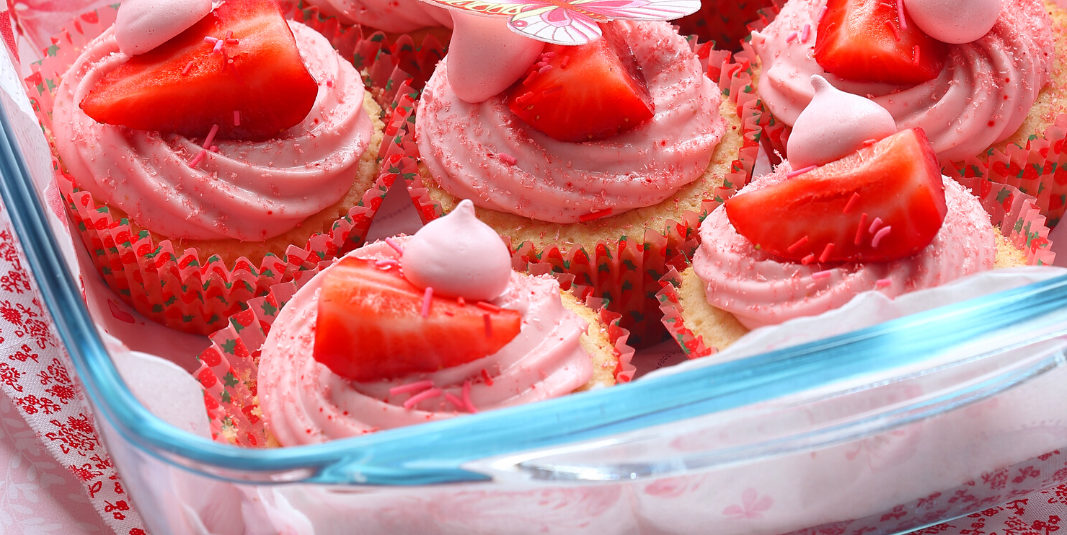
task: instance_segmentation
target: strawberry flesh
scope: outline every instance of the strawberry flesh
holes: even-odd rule
[[[313,357],[337,374],[350,380],[364,382],[395,379],[418,373],[429,373],[467,363],[497,352],[520,332],[521,316],[517,311],[472,304],[461,305],[456,299],[433,297],[428,317],[422,317],[424,292],[406,280],[395,267],[387,270],[378,269],[371,261],[349,257],[342,260],[327,272],[320,293]]]
[[[840,78],[853,81],[914,85],[936,78],[944,67],[948,51],[947,45],[928,36],[918,28],[904,11],[906,29],[902,29],[896,0],[829,0],[826,13],[819,23],[814,53],[816,61],[822,68]]]
[[[726,213],[737,232],[764,251],[791,261],[849,262],[883,262],[907,257],[917,253],[930,244],[940,229],[947,212],[942,176],[934,150],[921,129],[910,129],[893,135],[843,158],[777,184],[734,196],[725,203]],[[876,219],[881,219],[873,234],[870,229]],[[887,227],[891,229],[877,239],[878,232]]]
[[[80,105],[86,114],[99,122],[136,129],[180,134],[189,137],[206,136],[214,124],[218,126],[217,138],[256,140],[268,139],[301,122],[312,108],[319,87],[301,60],[293,34],[274,0],[227,0],[189,29],[149,52],[133,57],[101,78]],[[204,38],[227,39],[218,51]],[[240,115],[240,125],[235,125],[235,111]]]
[[[559,141],[578,142],[604,139],[632,129],[652,118],[654,114],[654,104],[643,75],[632,51],[613,24],[601,24],[603,38],[581,46],[546,45],[542,56],[508,92],[507,101],[510,110],[533,128]]]

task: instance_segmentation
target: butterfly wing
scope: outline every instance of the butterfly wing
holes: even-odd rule
[[[423,0],[424,2],[442,7],[466,11],[484,15],[494,15],[513,16],[518,14],[525,10],[539,7],[546,4],[537,1],[529,2],[514,2],[502,1],[490,2],[479,0]]]
[[[581,45],[597,39],[602,35],[596,20],[587,15],[580,12],[552,5],[548,5],[524,11],[513,16],[508,23],[509,27],[514,31],[532,38],[549,43],[572,46]]]
[[[592,16],[599,16],[611,20],[617,19],[636,20],[670,20],[694,13],[700,9],[700,0],[568,0],[573,9],[588,13]]]

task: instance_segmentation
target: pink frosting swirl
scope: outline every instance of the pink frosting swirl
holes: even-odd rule
[[[317,312],[317,297],[323,275],[316,276],[289,301],[276,321],[263,348],[259,364],[258,387],[261,408],[270,431],[283,446],[316,443],[392,428],[455,417],[464,413],[442,395],[418,403],[410,410],[402,406],[413,394],[390,395],[391,388],[429,379],[435,387],[462,400],[464,384],[470,380],[470,400],[479,411],[516,405],[565,395],[587,383],[593,375],[592,360],[579,343],[579,337],[587,328],[586,322],[562,306],[558,283],[550,277],[532,277],[513,272],[507,291],[491,303],[501,307],[519,311],[522,316],[521,333],[497,353],[464,365],[394,381],[355,383],[338,376],[312,358]],[[396,259],[396,252],[379,242],[357,250],[352,255],[372,259]],[[482,369],[491,377],[492,385],[483,379]]]
[[[702,175],[709,164],[713,150],[725,131],[725,121],[719,115],[720,94],[716,86],[703,74],[699,61],[686,42],[667,23],[617,21],[622,36],[633,50],[655,103],[655,117],[640,127],[605,140],[582,143],[559,142],[531,128],[509,110],[502,95],[476,105],[457,98],[447,78],[446,56],[428,83],[419,105],[416,122],[418,148],[424,162],[443,189],[458,197],[473,200],[476,205],[549,222],[572,223],[589,214],[611,208],[613,214],[659,203]]]
[[[968,275],[993,268],[996,251],[994,231],[987,214],[975,198],[954,181],[946,178],[944,182],[948,212],[941,229],[929,246],[910,258],[878,263],[802,264],[779,260],[753,246],[749,240],[736,232],[721,206],[705,219],[700,228],[702,243],[693,260],[694,271],[704,283],[707,300],[711,305],[731,313],[748,329],[777,324],[798,317],[813,316],[842,306],[862,291],[877,290],[891,297],[912,291],[938,286]],[[783,165],[773,174],[760,177],[742,189],[741,193],[764,187],[786,180],[790,165]],[[828,276],[815,274],[828,271]]]
[[[325,14],[338,17],[344,23],[366,25],[387,32],[403,33],[426,27],[441,26],[452,27],[452,20],[447,10],[418,0],[313,0],[308,3],[315,5]]]
[[[84,114],[78,105],[101,77],[128,59],[120,51],[111,28],[87,46],[58,87],[53,117],[53,132],[61,161],[80,186],[127,213],[136,223],[170,238],[261,240],[280,235],[338,201],[351,188],[360,158],[369,145],[373,131],[371,119],[363,107],[364,89],[360,76],[319,33],[298,23],[290,23],[303,60],[320,87],[314,106],[304,121],[271,140],[260,142],[221,140],[213,142],[218,148],[194,168],[187,163],[202,150],[202,140],[99,123]]]
[[[790,0],[774,22],[763,31],[754,33],[752,42],[764,65],[757,92],[776,117],[792,126],[814,94],[810,81],[811,75],[822,75],[837,88],[858,95],[869,96],[893,115],[898,131],[922,126],[938,155],[955,161],[973,156],[1013,134],[1023,122],[1041,90],[1050,79],[1054,52],[1051,24],[1042,2],[1035,0],[1005,0],[999,19],[988,34],[973,42],[949,46],[950,52],[943,70],[937,78],[911,87],[888,84],[848,82],[828,73],[818,65],[813,54],[818,24],[817,18],[827,0]],[[810,27],[810,37],[805,41],[796,37]]]

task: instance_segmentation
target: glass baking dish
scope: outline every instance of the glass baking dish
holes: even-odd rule
[[[1061,390],[1067,383],[1067,277],[1053,271],[1038,275],[1039,282],[877,324],[872,327],[770,351],[754,349],[729,361],[707,359],[656,372],[633,383],[544,402],[312,446],[278,449],[243,449],[214,442],[167,423],[143,405],[122,377],[71,273],[78,263],[64,227],[44,209],[51,172],[46,143],[23,94],[0,94],[0,191],[44,298],[93,408],[104,440],[151,533],[446,533],[754,533],[899,533],[964,515],[1067,480],[1067,408]],[[4,74],[14,72],[6,58]]]

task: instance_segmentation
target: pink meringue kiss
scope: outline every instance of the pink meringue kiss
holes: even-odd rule
[[[903,0],[904,5],[913,22],[926,34],[940,41],[951,44],[962,44],[976,41],[988,33],[996,23],[1002,10],[1002,0]]]
[[[115,27],[115,38],[122,53],[132,56],[150,51],[191,27],[210,13],[212,9],[212,0],[124,0],[118,12]]]
[[[839,159],[859,149],[871,140],[877,141],[896,133],[896,125],[892,115],[885,108],[866,98],[841,91],[835,88],[820,75],[812,75],[811,83],[815,90],[814,97],[797,119],[787,143],[787,154],[794,169],[801,169],[811,166],[820,166]]]

